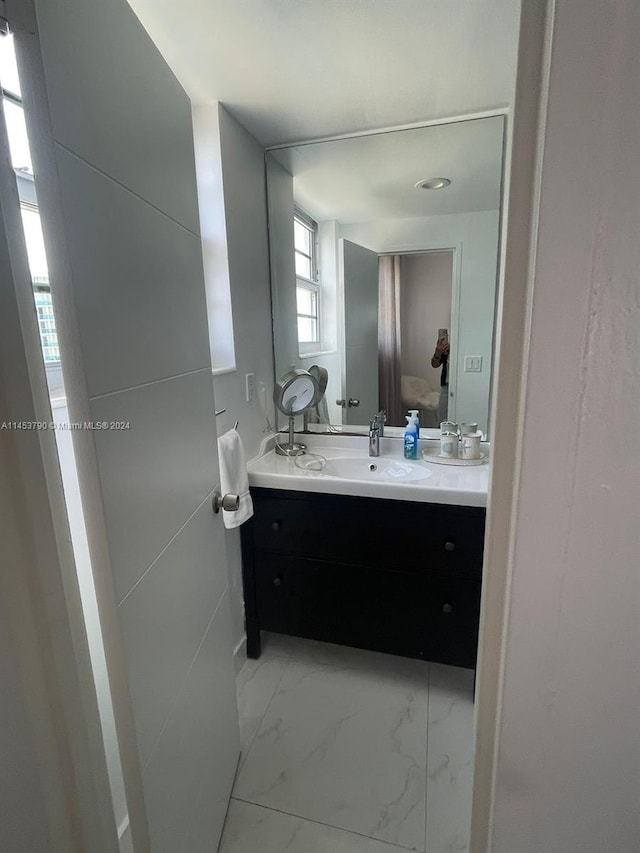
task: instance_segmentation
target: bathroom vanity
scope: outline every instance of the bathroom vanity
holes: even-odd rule
[[[388,454],[370,462],[365,452],[341,439],[337,446],[315,450],[331,457],[322,472],[301,471],[293,461],[269,453],[248,468],[256,515],[241,528],[248,657],[260,656],[260,631],[266,630],[470,668],[475,668],[479,619],[486,498],[487,468],[451,469],[421,461],[406,464]],[[390,462],[387,477],[377,469],[367,478],[369,464]],[[355,472],[360,459],[362,472],[340,477],[340,470]],[[386,441],[385,446],[397,454],[397,442]]]
[[[289,633],[467,667],[475,667],[489,464],[447,470],[419,459],[404,472],[401,446],[390,430],[404,431],[405,409],[422,409],[422,425],[437,402],[425,390],[432,386],[440,399],[441,367],[430,366],[440,328],[447,328],[447,418],[457,422],[476,422],[484,433],[488,429],[503,184],[504,117],[487,117],[270,150],[266,157],[275,374],[284,382],[293,368],[325,373],[325,390],[310,410],[307,431],[296,439],[309,443],[315,421],[327,434],[316,449],[327,456],[326,469],[317,473],[296,471],[294,460],[274,461],[269,452],[250,467],[255,519],[242,528],[248,655],[260,655],[260,629]],[[452,154],[458,175],[475,174],[472,165],[481,153],[482,205],[455,184],[455,201],[444,185],[442,195],[424,191],[424,182],[407,181],[407,175],[426,174],[430,164]],[[380,455],[370,472],[367,450],[368,422],[380,409],[388,414]],[[380,368],[393,352],[402,369],[385,371],[381,394]],[[456,215],[442,216],[440,203],[448,192]],[[296,275],[296,262],[307,257],[312,274]],[[363,431],[349,446],[341,432]],[[287,417],[304,409],[291,411],[274,399],[280,413]],[[424,288],[424,281],[438,282],[437,289]]]

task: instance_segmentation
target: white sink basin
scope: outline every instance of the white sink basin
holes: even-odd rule
[[[402,453],[402,441],[385,437],[381,440],[381,457],[369,457],[367,451],[368,440],[365,436],[319,436],[305,434],[299,437],[308,447],[309,453],[296,459],[278,455],[271,449],[248,464],[250,487],[400,500],[461,506],[486,506],[489,470],[488,465],[466,467],[436,466],[422,460],[404,460]],[[430,448],[437,448],[437,441],[427,443]]]
[[[343,457],[339,458],[328,459],[323,471],[325,475],[351,480],[374,481],[390,483],[395,482],[410,483],[424,480],[432,475],[432,471],[422,463],[399,459],[387,459],[380,457]]]

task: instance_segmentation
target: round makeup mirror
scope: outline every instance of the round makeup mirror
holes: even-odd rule
[[[293,369],[285,374],[274,386],[274,402],[279,411],[289,418],[289,440],[287,444],[281,445],[276,441],[276,453],[280,455],[295,456],[305,453],[306,445],[294,442],[294,420],[295,416],[302,414],[314,405],[317,399],[319,392],[318,382],[315,376],[303,369]]]

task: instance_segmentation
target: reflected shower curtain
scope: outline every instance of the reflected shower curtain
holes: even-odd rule
[[[401,259],[399,255],[379,257],[379,296],[378,329],[379,385],[379,399],[380,407],[387,412],[387,424],[396,426],[404,425],[401,395],[401,346],[400,303],[400,273]]]

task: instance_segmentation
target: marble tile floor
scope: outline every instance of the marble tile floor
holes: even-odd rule
[[[472,671],[267,633],[260,661],[247,661],[237,677],[242,752],[219,853],[402,853],[408,849],[431,853],[463,853],[468,849],[473,763],[473,675]]]

